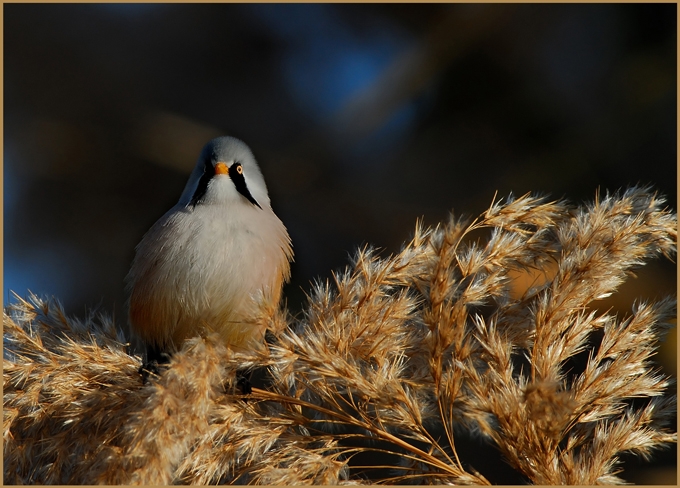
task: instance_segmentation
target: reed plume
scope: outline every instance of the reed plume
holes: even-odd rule
[[[382,257],[370,247],[359,250],[347,268],[311,288],[303,314],[293,318],[286,309],[263,309],[252,321],[267,328],[267,348],[250,353],[229,351],[212,335],[190,339],[162,373],[144,385],[139,376],[140,358],[131,354],[112,320],[102,315],[81,320],[66,317],[57,301],[30,296],[6,307],[4,318],[4,480],[5,484],[167,484],[171,483],[338,484],[390,483],[489,484],[488,475],[476,469],[474,459],[464,463],[455,438],[465,432],[491,443],[518,474],[533,484],[592,484],[624,482],[617,475],[624,452],[648,458],[676,441],[676,407],[671,378],[661,374],[652,360],[660,339],[676,323],[675,297],[635,302],[626,317],[598,309],[598,301],[616,292],[633,270],[660,255],[672,260],[676,252],[677,218],[649,188],[632,188],[578,207],[529,195],[493,202],[488,210],[471,222],[453,217],[433,229],[417,224],[413,237],[396,255]],[[242,396],[235,384],[236,370],[256,368],[264,372],[261,386]]]

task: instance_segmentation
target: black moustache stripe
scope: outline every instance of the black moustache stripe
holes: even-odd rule
[[[229,169],[229,175],[233,182],[237,190],[254,205],[261,209],[262,208],[259,204],[253,197],[250,192],[247,186],[243,173],[241,169],[242,167],[240,163],[234,163]]]
[[[210,159],[206,159],[204,163],[204,171],[198,183],[196,190],[195,190],[189,205],[194,206],[201,202],[207,190],[208,184],[215,174],[215,170]]]

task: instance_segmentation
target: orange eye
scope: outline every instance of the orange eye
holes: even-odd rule
[[[243,174],[243,169],[241,165],[239,163],[236,168],[238,174]]]

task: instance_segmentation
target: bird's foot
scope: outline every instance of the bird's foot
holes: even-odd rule
[[[154,361],[144,363],[139,369],[138,371],[142,378],[142,384],[146,384],[148,380],[151,375],[158,377],[160,376],[160,372],[158,362],[154,360]]]
[[[252,393],[252,385],[249,378],[248,378],[241,373],[239,371],[236,376],[236,385],[243,395],[248,395]]]
[[[152,375],[158,378],[163,370],[161,369],[166,369],[170,359],[170,354],[154,346],[147,346],[147,351],[146,360],[139,369],[139,373],[142,377],[142,383],[146,384],[150,376]]]

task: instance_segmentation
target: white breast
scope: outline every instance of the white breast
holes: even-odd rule
[[[220,332],[229,344],[237,347],[247,340],[261,338],[262,332],[243,322],[255,309],[257,299],[278,300],[283,282],[289,275],[289,260],[292,254],[289,238],[284,226],[268,206],[261,209],[249,203],[235,209],[230,205],[202,205],[184,208],[179,205],[171,210],[152,227],[139,244],[130,274],[132,285],[130,309],[131,324],[143,340],[159,343],[159,336],[170,346],[177,346],[187,337],[208,329]]]

